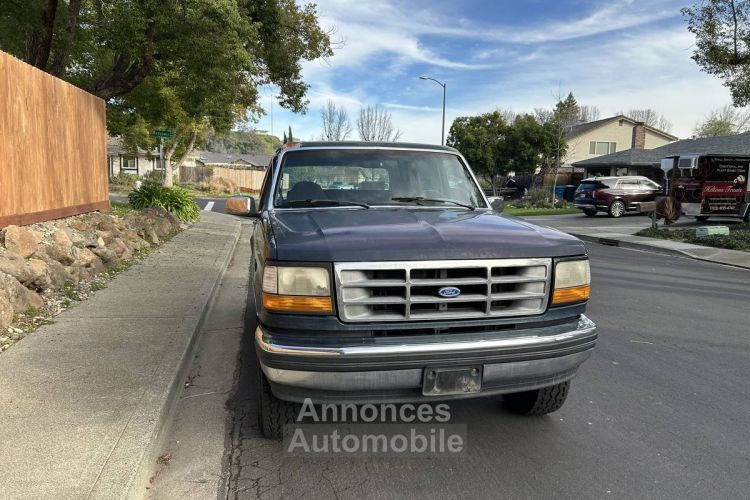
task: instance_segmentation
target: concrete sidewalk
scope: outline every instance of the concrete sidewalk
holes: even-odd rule
[[[242,221],[225,215],[203,212],[200,221],[112,282],[88,300],[61,314],[52,325],[45,326],[0,356],[0,462],[2,468],[0,498],[16,499],[77,498],[128,498],[146,482],[160,445],[161,432],[183,383],[183,374],[195,337],[210,306],[217,285],[235,248]]]

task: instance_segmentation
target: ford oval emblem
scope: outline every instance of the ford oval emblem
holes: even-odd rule
[[[438,290],[438,295],[445,298],[450,298],[457,297],[461,294],[461,290],[458,288],[450,286],[447,287],[443,287]]]

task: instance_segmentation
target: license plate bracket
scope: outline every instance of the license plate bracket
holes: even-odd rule
[[[469,394],[480,392],[481,388],[483,368],[481,365],[466,367],[428,367],[424,370],[423,379],[423,395],[427,396]]]

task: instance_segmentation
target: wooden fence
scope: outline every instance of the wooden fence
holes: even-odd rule
[[[106,149],[106,126],[104,101],[76,87],[37,69],[0,50],[0,226],[28,224],[92,211],[109,209]]]
[[[180,166],[180,181],[194,183],[206,182],[213,178],[222,178],[230,180],[239,186],[242,191],[249,192],[259,192],[265,175],[265,169],[261,169],[241,167],[203,166],[190,167],[186,166]]]

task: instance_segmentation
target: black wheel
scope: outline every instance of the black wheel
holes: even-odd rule
[[[583,213],[587,216],[592,217],[596,215],[597,214],[597,210],[595,209],[583,209]]]
[[[273,393],[269,383],[262,371],[258,365],[258,378],[259,382],[258,393],[258,421],[262,434],[267,438],[279,440],[283,439],[284,424],[294,424],[301,408],[300,404],[285,401],[278,399]]]
[[[511,412],[522,415],[531,416],[539,416],[554,412],[560,409],[566,401],[570,386],[570,382],[565,382],[536,390],[518,393],[507,394],[503,396],[506,406]]]
[[[709,216],[696,216],[695,219],[700,222],[704,222],[708,220],[709,218]]]
[[[610,217],[618,218],[622,216],[625,212],[625,203],[620,200],[616,200],[611,203],[608,213]]]

